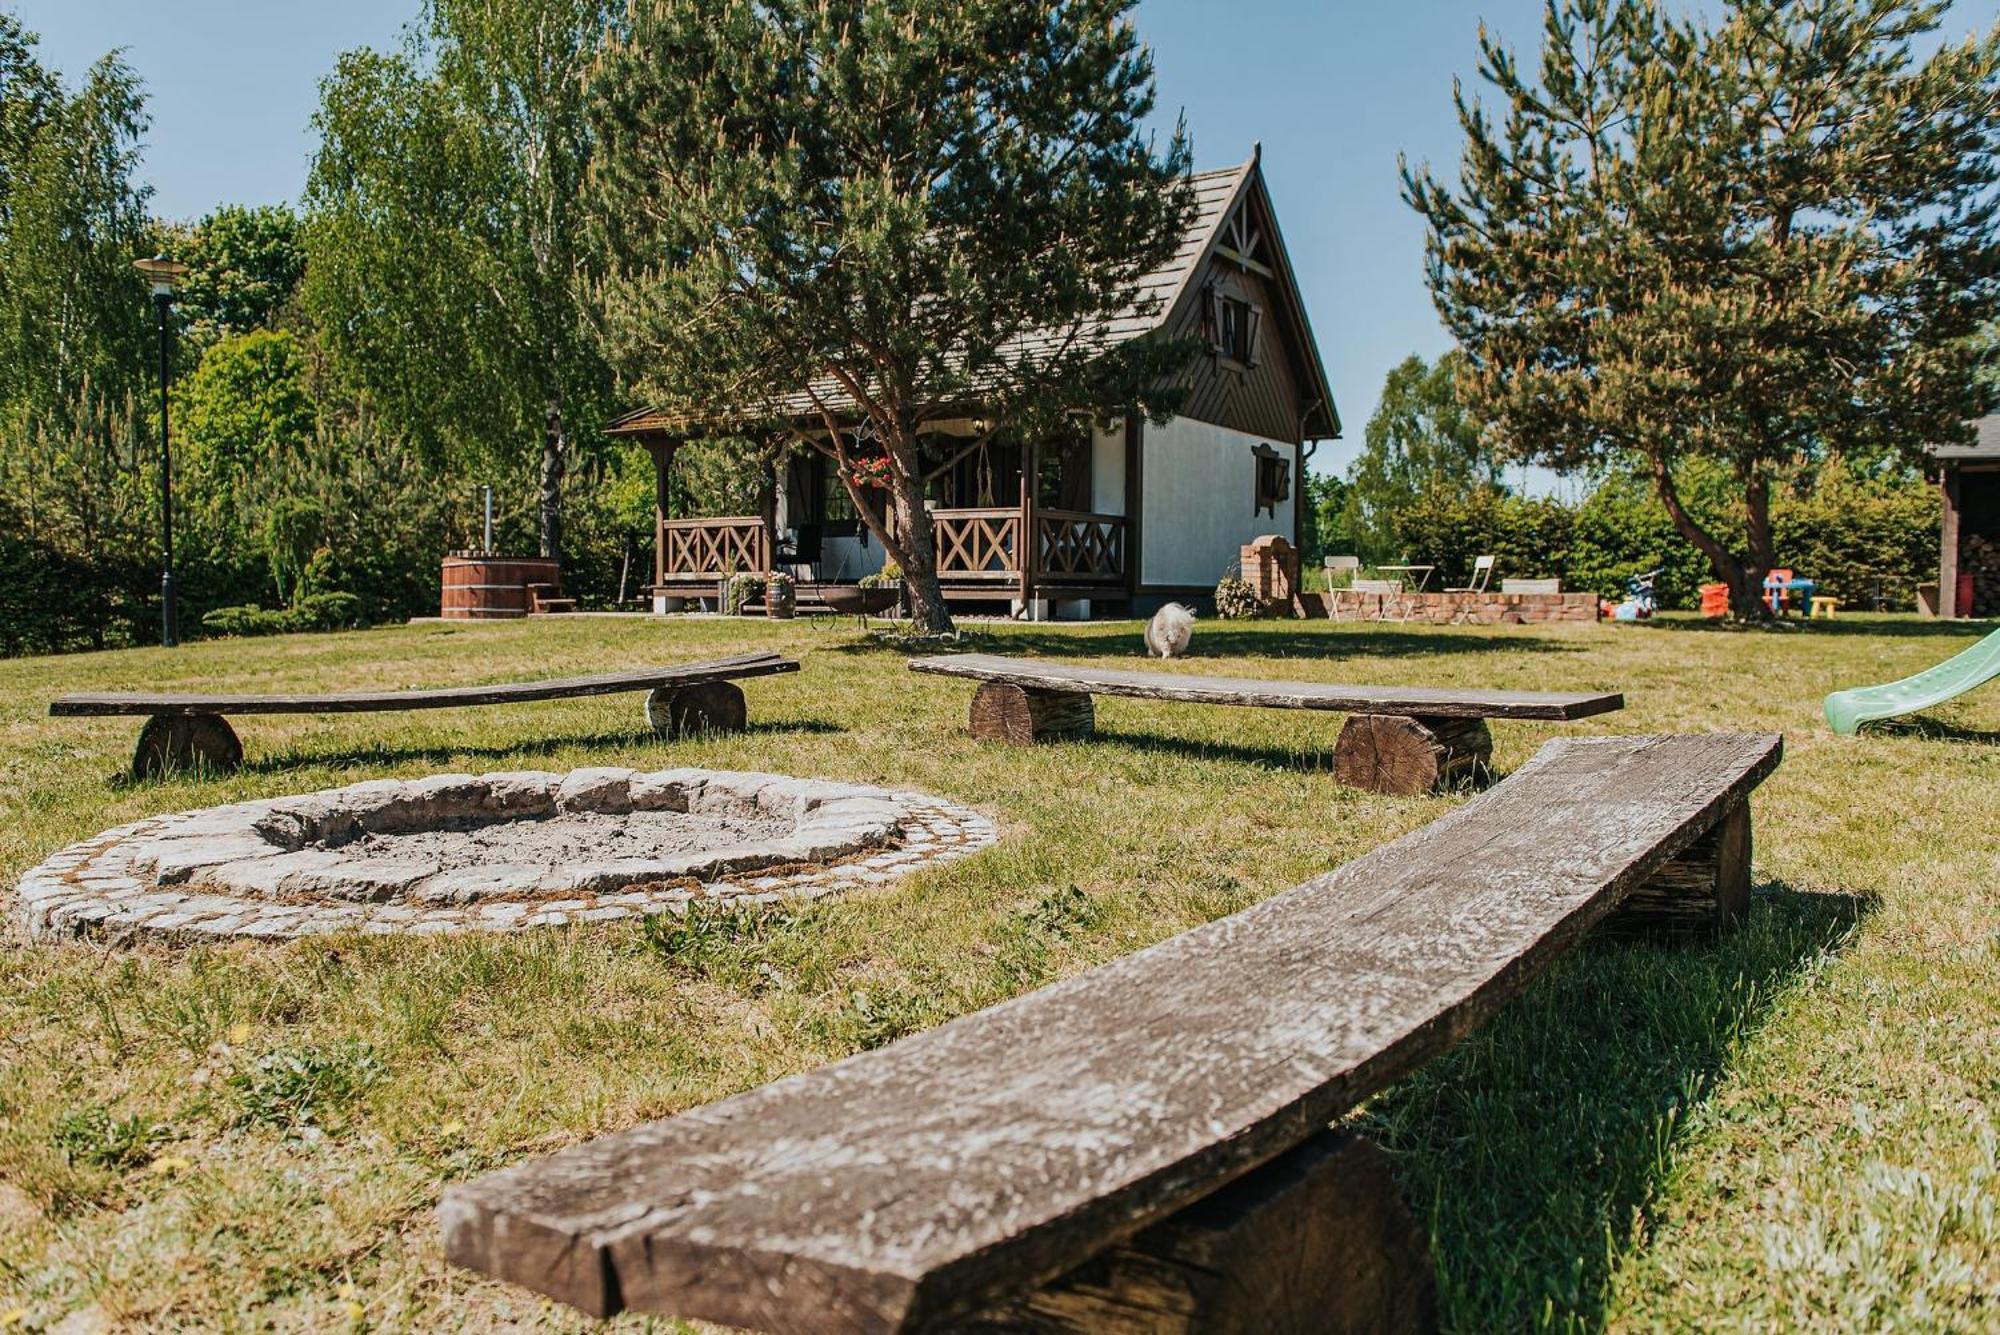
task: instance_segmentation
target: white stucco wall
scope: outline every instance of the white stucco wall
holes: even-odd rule
[[[1275,533],[1295,542],[1293,501],[1278,503],[1275,515],[1255,513],[1255,445],[1267,444],[1292,460],[1291,486],[1301,485],[1296,446],[1185,418],[1174,418],[1162,427],[1147,421],[1143,429],[1142,578],[1145,585],[1187,585],[1212,587],[1223,575],[1235,573],[1241,546],[1259,536]]]
[[[1100,514],[1121,515],[1125,513],[1125,470],[1126,459],[1124,426],[1121,420],[1108,430],[1100,428],[1094,430],[1092,442],[1092,511]]]

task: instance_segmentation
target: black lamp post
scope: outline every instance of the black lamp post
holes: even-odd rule
[[[168,314],[175,284],[187,271],[186,265],[158,256],[135,261],[135,266],[149,282],[158,320],[160,404],[160,483],[163,569],[161,585],[162,597],[162,644],[168,648],[178,644],[176,601],[173,580],[173,544],[171,470],[168,413],[168,397],[170,370]]]

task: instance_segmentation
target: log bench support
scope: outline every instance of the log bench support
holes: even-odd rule
[[[153,714],[142,727],[130,769],[135,778],[148,779],[183,769],[226,774],[240,768],[244,754],[240,739],[223,717],[215,713]]]
[[[1752,826],[1748,802],[1740,802],[1717,819],[1713,826],[1631,892],[1605,922],[1606,932],[1622,936],[1681,936],[1718,931],[1733,923],[1747,909],[1751,888]]]
[[[1337,739],[1334,754],[1334,773],[1339,781],[1350,786],[1391,795],[1420,795],[1483,782],[1489,776],[1493,742],[1485,719],[1409,715],[1357,714],[1350,716]]]
[[[1335,773],[1340,781],[1370,791],[1407,796],[1485,783],[1493,750],[1488,718],[1569,721],[1623,708],[1623,695],[1611,692],[1533,692],[1335,684],[1200,676],[1188,673],[1122,670],[981,653],[916,659],[908,665],[915,672],[973,680],[978,683],[968,717],[974,737],[1017,744],[1092,737],[1094,730],[1094,696],[1105,695],[1180,703],[1340,712],[1349,716],[1334,749]]]
[[[1399,1335],[1436,1329],[1434,1271],[1425,1236],[1401,1198],[1387,1154],[1372,1141],[1347,1131],[1326,1131],[1213,1194],[1098,1254],[1082,1266],[1006,1307],[983,1314],[963,1327],[980,1335],[1085,1335],[1090,1332],[1125,1331],[1164,1335]]]
[[[1041,690],[1021,687],[1010,683],[989,681],[978,686],[969,709],[969,729],[976,738],[1026,746],[1037,742],[1086,739],[1094,735],[1094,700],[1089,692]]]
[[[654,689],[647,697],[645,708],[647,721],[656,735],[665,741],[741,732],[747,725],[747,709],[744,693],[730,682],[716,681],[685,687],[662,687]]]

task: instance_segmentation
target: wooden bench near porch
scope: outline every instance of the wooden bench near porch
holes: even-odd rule
[[[1637,930],[1714,928],[1740,912],[1749,897],[1750,793],[1780,762],[1777,735],[1719,735],[1558,739],[1512,776],[1430,825],[1260,904],[1078,976],[832,1065],[449,1188],[439,1211],[449,1259],[600,1315],[637,1309],[779,1332],[960,1330],[1403,1331],[1432,1325],[1431,1263],[1382,1152],[1332,1123],[1470,1034],[1599,924]]]
[[[1342,782],[1373,791],[1403,795],[1432,791],[1478,775],[1490,763],[1492,744],[1487,718],[1571,721],[1623,708],[1623,694],[1501,691],[1372,686],[1262,680],[1102,668],[995,655],[971,654],[919,658],[908,665],[915,672],[967,678],[982,682],[969,709],[973,735],[1017,744],[1088,737],[1094,732],[1094,694],[1231,706],[1337,711],[1351,714],[1334,747],[1335,774]]]
[[[360,691],[275,695],[112,693],[69,694],[50,703],[51,716],[148,715],[135,752],[131,773],[140,778],[196,763],[217,771],[233,770],[242,764],[242,745],[223,715],[373,712],[480,706],[647,690],[646,719],[657,734],[669,738],[695,733],[742,730],[746,720],[745,698],[732,681],[798,671],[800,663],[768,651],[718,660],[642,668],[583,677],[418,690]]]

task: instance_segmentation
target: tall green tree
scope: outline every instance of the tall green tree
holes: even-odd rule
[[[639,8],[631,36],[610,50],[601,79],[594,184],[609,257],[607,324],[618,367],[652,401],[715,421],[771,417],[776,392],[805,391],[821,424],[807,443],[833,456],[860,512],[904,573],[920,628],[949,630],[924,503],[924,439],[945,422],[978,414],[994,429],[1029,435],[1084,407],[1105,412],[1167,406],[1153,388],[1187,351],[1159,342],[1109,348],[1101,335],[1107,315],[1146,302],[1139,280],[1173,255],[1193,206],[1182,134],[1158,152],[1142,125],[1154,101],[1152,64],[1129,19],[1134,0],[665,0]],[[859,447],[887,457],[886,504],[878,505],[853,472]]]
[[[1538,77],[1530,78],[1497,40],[1482,34],[1482,74],[1504,105],[1497,115],[1459,95],[1465,150],[1456,184],[1405,167],[1405,196],[1429,224],[1429,282],[1439,310],[1468,355],[1463,385],[1476,412],[1517,450],[1565,469],[1621,458],[1637,461],[1685,538],[1704,553],[1740,615],[1763,615],[1758,589],[1776,557],[1769,509],[1774,482],[1789,470],[1834,455],[1958,439],[1992,396],[1977,382],[1975,336],[2000,310],[2000,248],[1995,236],[1996,134],[2000,134],[2000,31],[1922,55],[1948,5],[1910,0],[1728,0],[1713,19],[1673,17],[1655,0],[1548,0]],[[1680,476],[1697,459],[1721,464],[1739,496],[1741,542],[1700,519],[1681,497]]]
[[[151,365],[145,287],[131,267],[146,233],[147,189],[136,180],[141,136],[148,125],[140,81],[115,53],[96,61],[73,92],[36,58],[37,39],[12,15],[0,11],[0,406],[36,415],[77,412],[86,392],[117,398],[142,385]]]
[[[189,370],[220,340],[274,327],[297,294],[303,275],[305,258],[298,215],[286,205],[249,207],[225,204],[193,223],[167,226],[160,245],[166,254],[188,265],[188,271],[175,292],[174,310],[182,326],[176,346]]]
[[[309,175],[305,301],[339,372],[372,403],[385,423],[431,455],[480,453],[504,469],[538,456],[540,545],[544,555],[561,556],[563,484],[575,442],[593,438],[607,404],[608,378],[594,330],[591,264],[581,189],[594,146],[586,109],[588,75],[623,6],[612,0],[431,0],[397,52],[348,52],[322,87],[316,124],[323,138]]]
[[[1398,516],[1421,496],[1440,494],[1456,498],[1482,488],[1499,489],[1502,464],[1456,391],[1464,357],[1454,350],[1430,365],[1414,353],[1389,371],[1377,408],[1365,428],[1363,451],[1349,468],[1340,527],[1356,546],[1356,552],[1371,563],[1392,559],[1401,550]]]

